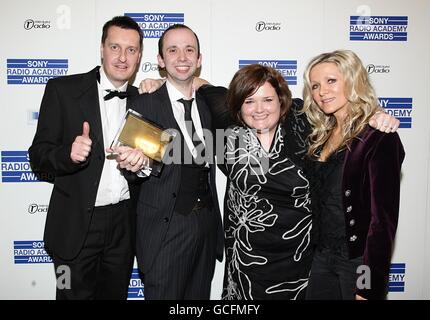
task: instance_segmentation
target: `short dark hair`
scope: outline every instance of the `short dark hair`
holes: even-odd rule
[[[287,83],[281,74],[273,68],[257,64],[251,64],[239,69],[235,74],[229,86],[227,94],[227,104],[233,120],[240,125],[245,125],[241,115],[241,108],[246,98],[252,95],[266,82],[270,83],[277,93],[280,103],[281,115],[280,122],[285,118],[292,103],[292,95]]]
[[[139,43],[142,49],[143,34],[141,29],[137,23],[131,17],[127,16],[115,16],[110,20],[105,23],[102,30],[103,30],[102,34],[101,43],[104,44],[107,37],[109,28],[113,26],[119,27],[123,29],[129,29],[137,31],[139,35],[140,40]]]
[[[163,54],[163,46],[164,38],[167,32],[171,30],[178,29],[187,29],[191,31],[194,35],[196,39],[197,43],[197,53],[199,57],[200,55],[200,43],[198,37],[194,31],[190,28],[187,26],[183,24],[175,24],[173,25],[172,25],[165,30],[162,35],[159,39],[158,44],[158,52],[160,56],[164,59]]]

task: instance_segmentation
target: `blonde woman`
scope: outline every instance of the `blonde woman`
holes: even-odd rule
[[[319,55],[311,60],[304,74],[304,104],[303,109],[312,127],[312,131],[308,138],[309,142],[308,156],[311,160],[309,174],[312,178],[315,221],[314,225],[316,250],[313,261],[307,294],[307,299],[382,299],[386,296],[390,262],[398,219],[401,165],[404,158],[403,146],[397,133],[389,134],[376,130],[368,125],[370,119],[378,110],[378,101],[362,62],[356,54],[346,49]]]

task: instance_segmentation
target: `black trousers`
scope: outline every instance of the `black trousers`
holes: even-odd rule
[[[126,299],[134,260],[135,234],[135,218],[130,199],[116,204],[95,208],[84,245],[78,256],[72,260],[64,260],[57,256],[53,255],[53,259],[57,277],[57,285],[56,296],[57,300],[81,299],[101,299],[105,300],[118,299]],[[65,267],[70,269],[70,289],[65,286]],[[62,273],[57,273],[60,269]]]
[[[351,300],[355,299],[356,281],[358,276],[357,271],[358,266],[362,264],[363,258],[360,257],[349,260],[346,246],[336,251],[329,249],[317,249],[314,255],[306,296],[306,300]]]
[[[144,294],[146,300],[190,300],[201,299],[208,300],[210,297],[210,289],[215,267],[216,253],[216,223],[215,214],[209,206],[184,215],[175,211],[172,216],[169,228],[161,249],[156,258],[150,270],[143,270]]]

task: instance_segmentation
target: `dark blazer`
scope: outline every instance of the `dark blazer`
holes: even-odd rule
[[[49,80],[46,86],[40,109],[37,131],[29,151],[30,162],[34,171],[48,176],[50,181],[54,184],[49,205],[45,227],[44,240],[48,251],[66,260],[75,258],[78,254],[84,243],[92,215],[105,157],[99,102],[97,82],[98,66],[88,73],[72,75]],[[70,158],[71,146],[76,136],[81,135],[84,120],[90,124],[90,138],[92,142],[92,150],[86,162],[81,164],[74,164]],[[137,87],[128,86],[127,91],[132,95],[138,95]],[[129,187],[131,199],[138,192],[137,187],[133,185]]]
[[[342,187],[345,218],[346,234],[350,259],[363,255],[363,264],[370,267],[371,275],[371,289],[358,289],[356,293],[368,299],[383,299],[387,292],[389,269],[398,219],[400,190],[401,167],[405,154],[401,141],[397,133],[389,134],[383,133],[368,126],[360,135],[360,139],[354,139],[350,147],[346,152],[344,162]]]
[[[164,166],[159,176],[153,176],[146,178],[142,184],[137,206],[137,254],[139,265],[143,272],[149,271],[161,246],[170,224],[175,205],[176,197],[179,193],[180,180],[187,177],[181,177],[181,164],[170,164]],[[139,96],[131,101],[131,108],[142,114],[145,118],[157,124],[166,129],[170,128],[180,131],[179,127],[176,122],[165,83],[160,89],[151,94],[144,94]],[[217,228],[217,240],[216,251],[217,257],[221,262],[223,254],[223,230],[217,195],[215,180],[215,164],[210,164],[210,181],[209,181],[217,224],[212,227]],[[196,101],[200,116],[202,127],[210,130],[212,128],[211,119],[211,115],[207,106],[199,93],[196,93]]]

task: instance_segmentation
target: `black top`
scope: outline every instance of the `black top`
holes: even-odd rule
[[[333,252],[341,254],[346,252],[345,248],[346,244],[345,229],[345,221],[342,203],[342,185],[343,165],[345,154],[345,149],[344,149],[329,156],[325,162],[316,161],[312,161],[313,170],[309,173],[312,177],[312,192],[313,206],[315,214],[314,223],[315,234],[314,241],[318,249],[329,249]]]

